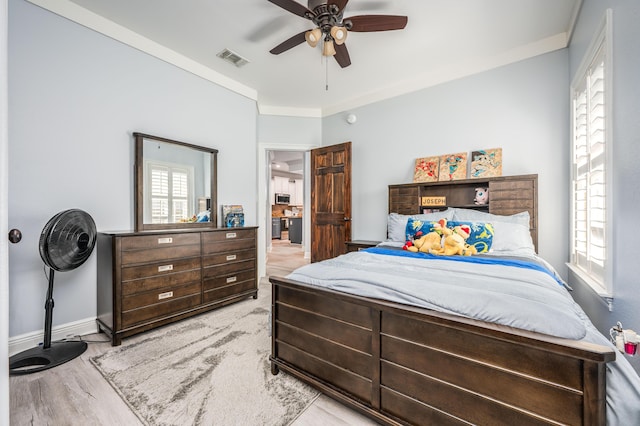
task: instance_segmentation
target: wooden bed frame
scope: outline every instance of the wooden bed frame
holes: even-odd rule
[[[615,353],[607,347],[564,339],[384,301],[370,299],[310,286],[291,280],[272,277],[272,374],[282,370],[310,384],[329,396],[383,424],[448,425],[474,424],[537,425],[544,424],[605,425],[606,395],[605,383],[606,363],[615,359]]]
[[[606,363],[615,360],[615,352],[608,347],[564,339],[405,305],[338,292],[283,278],[272,277],[272,374],[282,370],[310,384],[329,396],[383,424],[448,425],[476,424],[487,425],[536,425],[545,424],[604,425],[606,421]],[[485,185],[490,188],[490,204],[486,211],[497,214],[511,214],[525,210],[530,211],[532,236],[537,244],[537,175],[488,178]],[[474,187],[482,183],[478,179],[451,183],[389,185],[389,210],[407,214],[420,213],[420,197],[445,194],[448,200],[473,199]]]

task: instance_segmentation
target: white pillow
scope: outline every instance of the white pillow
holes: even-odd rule
[[[505,222],[519,224],[529,229],[530,225],[530,216],[528,211],[524,211],[510,216],[498,215],[472,209],[452,208],[453,212],[453,220],[458,221],[475,221],[488,223]]]
[[[461,221],[479,221],[492,224],[494,228],[494,234],[492,243],[491,252],[498,252],[503,253],[509,251],[519,251],[523,252],[530,251],[535,254],[535,247],[532,240],[530,230],[530,216],[528,211],[524,211],[513,215],[498,215],[472,209],[452,208],[454,211],[454,220]]]
[[[453,219],[454,212],[451,208],[446,210],[427,214],[405,215],[394,213],[390,213],[388,216],[388,224],[387,237],[389,241],[406,242],[406,228],[408,220],[411,217],[423,221],[437,221],[444,218],[449,221]]]
[[[515,251],[525,249],[535,252],[535,248],[531,236],[529,227],[520,224],[501,221],[493,222],[494,232],[493,240],[491,250],[495,252],[508,251]]]

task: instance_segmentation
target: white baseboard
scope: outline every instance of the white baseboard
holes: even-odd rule
[[[79,336],[97,333],[98,329],[95,317],[59,325],[52,328],[51,340],[55,341],[80,335]],[[9,357],[16,354],[39,345],[43,343],[44,337],[44,330],[40,330],[9,338]]]

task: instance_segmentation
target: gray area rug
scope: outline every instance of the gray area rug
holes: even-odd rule
[[[281,371],[277,376],[271,375],[269,357],[271,345],[268,330],[270,291],[261,285],[258,300],[249,299],[132,338],[124,339],[123,345],[91,359],[93,364],[133,410],[142,422],[151,425],[288,425],[319,395],[317,391]]]

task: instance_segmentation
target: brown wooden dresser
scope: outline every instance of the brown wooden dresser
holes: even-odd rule
[[[97,271],[97,322],[100,329],[111,337],[113,346],[119,345],[123,338],[235,302],[250,296],[257,298],[257,227],[236,228],[199,228],[192,230],[149,231],[139,232],[102,232],[98,234],[97,247],[98,264]]]

